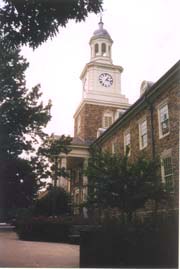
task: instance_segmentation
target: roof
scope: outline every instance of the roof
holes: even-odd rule
[[[93,39],[101,38],[110,39],[108,40],[112,41],[111,37],[107,30],[103,28],[104,23],[102,22],[102,18],[99,23],[98,22],[99,27],[98,29],[94,31],[93,36],[92,36],[90,41]]]

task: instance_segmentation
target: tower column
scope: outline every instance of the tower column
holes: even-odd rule
[[[65,177],[61,176],[60,175],[58,182],[58,187],[62,187],[63,188],[67,191],[68,191],[68,181]],[[67,157],[65,156],[66,157],[62,157],[60,160],[59,164],[59,168],[65,168],[66,171],[67,165]]]

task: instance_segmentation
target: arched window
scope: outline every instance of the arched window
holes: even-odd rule
[[[104,56],[108,55],[106,53],[106,44],[104,43],[102,43],[102,55]]]
[[[97,44],[95,44],[95,54],[96,56],[99,52],[99,45]]]

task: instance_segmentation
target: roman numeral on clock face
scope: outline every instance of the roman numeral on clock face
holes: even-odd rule
[[[113,79],[111,75],[107,73],[102,73],[99,77],[99,81],[102,86],[106,87],[110,87],[113,83]]]

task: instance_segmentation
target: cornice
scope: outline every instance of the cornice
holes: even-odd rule
[[[84,68],[82,72],[81,71],[80,79],[82,79],[88,68],[89,69],[91,67],[97,66],[96,67],[111,69],[118,70],[121,72],[123,72],[123,68],[121,66],[112,64],[102,63],[94,61],[90,61],[92,62],[87,63]]]
[[[127,109],[131,106],[129,104],[121,103],[104,102],[100,101],[96,100],[98,101],[92,100],[83,100],[78,107],[73,117],[74,119],[77,115],[77,113],[78,115],[86,103],[87,104],[93,105],[104,106],[113,107],[118,109],[119,108],[123,108]]]
[[[113,43],[113,41],[111,37],[110,36],[108,37],[106,36],[105,38],[104,35],[99,35],[97,36],[92,36],[89,42],[90,46],[92,42],[92,41],[97,40],[103,40],[107,41],[107,40],[111,42],[112,45]]]

